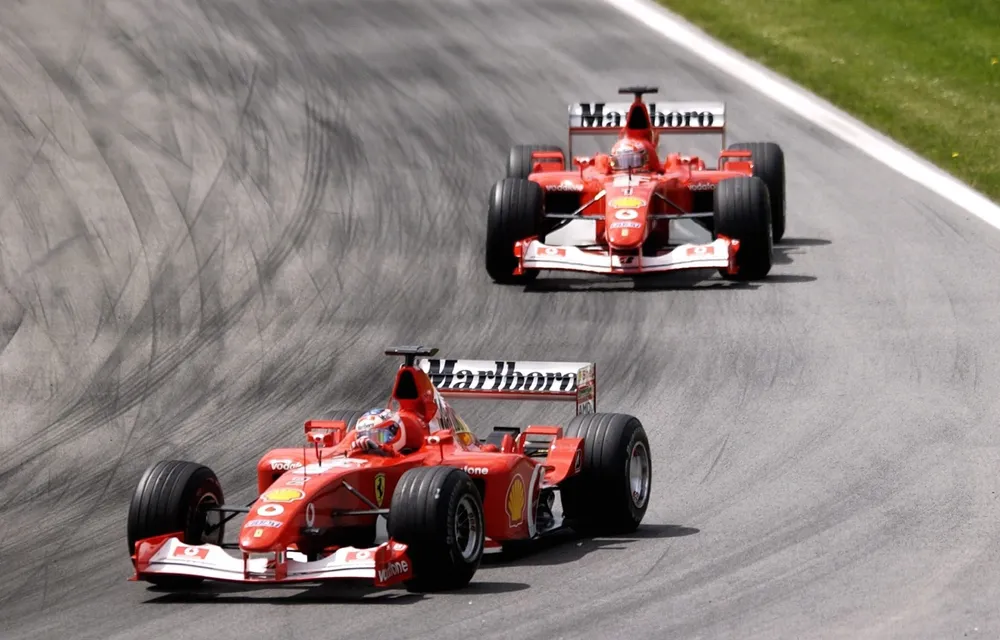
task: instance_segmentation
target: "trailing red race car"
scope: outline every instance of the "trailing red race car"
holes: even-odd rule
[[[717,168],[711,168],[699,157],[670,153],[661,161],[657,153],[660,134],[720,133],[725,146],[726,106],[722,103],[694,103],[644,104],[642,95],[658,91],[652,87],[626,87],[618,92],[635,95],[632,103],[580,103],[569,107],[569,158],[574,135],[618,135],[610,154],[573,158],[573,169],[561,147],[544,145],[519,145],[511,149],[506,178],[495,183],[489,197],[486,249],[486,270],[497,283],[522,284],[534,279],[542,269],[633,275],[685,269],[716,268],[727,279],[748,280],[764,278],[773,266],[773,243],[781,240],[785,229],[785,172],[783,151],[773,142],[733,144],[720,153]],[[547,245],[545,236],[574,221],[593,221],[593,243],[581,245]],[[670,221],[690,218],[712,233],[712,242],[705,244],[671,243]]]
[[[183,590],[205,579],[256,584],[322,581],[343,578],[371,579],[377,587],[402,583],[413,591],[461,588],[473,578],[485,549],[536,538],[569,526],[583,533],[620,533],[634,531],[643,519],[650,497],[652,472],[649,442],[640,420],[625,414],[596,414],[596,384],[594,363],[530,362],[433,359],[438,349],[400,347],[385,352],[406,358],[397,372],[387,408],[368,412],[340,412],[334,419],[305,422],[306,445],[270,450],[256,464],[258,498],[246,507],[226,505],[219,480],[211,469],[192,462],[166,461],[148,467],[136,487],[128,512],[128,543],[135,571],[131,579]],[[482,442],[442,396],[576,401],[577,414],[567,426],[498,427]],[[240,514],[245,514],[235,543],[224,543],[225,523]],[[389,540],[376,545],[376,521],[385,516]],[[554,511],[555,494],[560,493],[561,513]]]

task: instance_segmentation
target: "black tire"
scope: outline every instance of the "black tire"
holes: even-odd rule
[[[486,270],[494,281],[501,284],[522,284],[530,282],[538,276],[538,270],[530,270],[519,276],[512,275],[518,261],[513,252],[515,242],[538,233],[543,209],[543,190],[538,184],[524,179],[506,178],[498,181],[490,190],[485,253]]]
[[[774,243],[780,242],[784,235],[786,224],[786,189],[785,162],[782,148],[778,144],[771,142],[748,142],[746,143],[735,143],[729,146],[729,150],[747,150],[751,151],[754,168],[753,175],[762,179],[768,188],[771,206],[771,223]]]
[[[412,468],[403,474],[393,492],[387,528],[390,537],[409,546],[408,554],[413,563],[413,578],[405,583],[409,591],[434,591],[458,589],[467,586],[480,565],[485,542],[485,526],[484,513],[480,495],[468,474],[459,469],[446,466]],[[469,522],[468,531],[461,526],[463,522]]]
[[[739,274],[729,275],[725,269],[720,269],[720,274],[727,279],[743,281],[765,278],[773,265],[773,244],[770,214],[770,203],[767,185],[758,177],[737,177],[720,180],[714,193],[714,225],[713,238],[722,235],[741,241],[736,255]]]
[[[534,164],[532,160],[532,153],[537,151],[546,152],[557,152],[562,153],[564,160],[561,167],[565,168],[565,155],[561,147],[557,145],[516,145],[510,149],[507,166],[507,177],[527,179],[530,174]]]
[[[205,508],[224,505],[224,495],[216,474],[209,468],[196,463],[181,461],[161,461],[148,468],[140,478],[130,502],[127,523],[127,537],[130,556],[134,551],[137,540],[179,531],[183,533],[182,543],[191,544],[221,544],[224,536],[224,526],[219,517],[217,528],[211,532],[206,531],[207,519]],[[170,588],[186,588],[201,583],[201,578],[174,576],[154,576],[145,579],[154,584]]]
[[[652,466],[649,442],[641,422],[631,415],[596,413],[576,416],[565,429],[565,437],[579,437],[585,439],[581,473],[562,482],[560,490],[564,518],[567,524],[577,532],[586,535],[613,535],[633,532],[640,524],[648,507],[652,484]],[[635,454],[645,466],[646,473],[637,493],[631,483],[631,462]]]

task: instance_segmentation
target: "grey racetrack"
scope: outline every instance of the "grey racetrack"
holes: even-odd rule
[[[1000,410],[1000,304],[994,279],[1000,268],[1000,233],[691,57],[598,0],[365,0],[138,0],[98,1],[39,0],[0,7],[0,398],[0,637],[41,639],[208,638],[998,638]],[[396,361],[381,355],[387,345],[417,342],[462,356],[596,361],[599,410],[632,412],[647,426],[654,456],[654,499],[638,534],[620,539],[565,539],[510,563],[486,562],[466,592],[425,596],[352,588],[244,590],[220,587],[189,599],[131,584],[124,515],[141,470],[158,459],[190,459],[216,470],[232,503],[253,498],[253,461],[269,447],[301,442],[303,420],[340,408],[367,409],[385,400]],[[729,105],[730,140],[777,140],[787,155],[789,224],[770,278],[733,287],[716,277],[682,276],[646,283],[546,276],[532,289],[493,286],[483,269],[486,195],[514,142],[564,142],[566,103],[615,96],[618,85],[655,83],[662,99],[724,99]],[[484,434],[491,425],[566,420],[572,405],[469,403],[458,407]]]

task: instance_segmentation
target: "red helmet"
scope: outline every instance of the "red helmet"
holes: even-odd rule
[[[611,166],[614,171],[644,171],[648,169],[649,165],[649,161],[648,152],[646,146],[640,141],[628,139],[621,139],[614,144],[611,150]]]

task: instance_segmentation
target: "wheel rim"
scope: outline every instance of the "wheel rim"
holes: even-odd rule
[[[651,468],[648,450],[643,442],[636,442],[632,449],[629,464],[629,482],[630,494],[633,505],[637,508],[644,507],[648,499],[650,487]]]
[[[458,502],[454,524],[454,540],[461,556],[467,563],[475,561],[482,549],[483,541],[482,512],[471,496],[466,495]]]
[[[205,544],[221,544],[221,540],[223,536],[223,530],[222,513],[218,511],[208,511],[208,509],[215,508],[221,506],[218,497],[211,493],[207,493],[202,495],[196,507],[195,513],[199,523],[199,539],[198,543]]]

